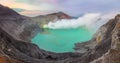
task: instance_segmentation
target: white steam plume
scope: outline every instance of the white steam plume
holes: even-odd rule
[[[46,28],[55,29],[65,29],[74,28],[78,28],[82,26],[84,26],[88,28],[88,29],[91,28],[98,28],[102,25],[104,24],[110,19],[114,16],[116,15],[112,13],[105,14],[103,15],[99,13],[89,13],[87,14],[83,15],[85,16],[80,17],[77,19],[71,19],[67,20],[69,19],[64,19],[53,22],[50,22],[46,25],[45,26]]]
[[[84,15],[84,16],[77,19],[73,19],[69,20],[68,19],[64,19],[54,22],[49,22],[47,26],[48,28],[55,29],[61,29],[65,28],[63,29],[70,28],[77,28],[81,26],[88,26],[99,19],[100,15],[99,13],[91,13]]]

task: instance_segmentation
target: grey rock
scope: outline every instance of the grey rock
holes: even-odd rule
[[[10,9],[6,7],[2,7],[4,6],[0,5],[0,28],[1,28],[6,32],[18,40],[26,41],[30,41],[30,39],[36,35],[39,30],[39,32],[42,31],[38,25],[29,18],[24,16],[20,15],[11,9]]]

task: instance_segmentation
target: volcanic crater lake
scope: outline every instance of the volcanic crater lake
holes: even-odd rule
[[[38,33],[35,37],[31,39],[32,42],[36,44],[42,49],[44,49],[44,50],[58,53],[69,52],[74,52],[75,43],[83,42],[87,41],[91,39],[94,33],[85,28],[80,27],[82,28],[70,29],[45,29],[45,31],[41,33]]]

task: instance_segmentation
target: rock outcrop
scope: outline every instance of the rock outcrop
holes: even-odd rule
[[[22,16],[10,9],[1,5],[0,6],[0,63],[120,63],[120,15],[118,15],[113,19],[112,19],[107,23],[100,28],[93,38],[93,39],[87,42],[80,44],[82,43],[77,44],[77,47],[74,49],[77,49],[77,52],[69,53],[71,52],[65,53],[55,53],[47,51],[41,49],[36,45],[30,42],[27,41],[29,41],[29,37],[32,37],[37,31],[35,30],[39,30],[39,27],[27,17]],[[80,52],[84,50],[84,52]]]
[[[48,24],[50,22],[54,22],[58,20],[65,19],[72,19],[72,17],[62,12],[57,12],[59,13],[54,13],[46,15],[42,15],[30,18],[34,20],[33,21],[37,22],[40,26],[41,27],[43,27],[43,25]]]
[[[111,34],[112,34],[112,40],[111,43],[112,41],[111,47],[108,51],[107,53],[106,53],[101,57],[97,59],[90,63],[120,63],[120,15],[118,15],[117,17],[116,15],[115,21],[117,22],[114,29],[113,30]]]
[[[40,32],[41,31],[39,27],[40,26],[37,26],[35,22],[31,21],[32,20],[27,17],[20,15],[11,9],[10,9],[6,7],[2,7],[4,6],[0,5],[0,28],[1,28],[6,32],[8,33],[15,38],[19,40],[28,41],[30,41],[31,37],[32,37],[36,34],[34,33],[37,33],[38,30]]]

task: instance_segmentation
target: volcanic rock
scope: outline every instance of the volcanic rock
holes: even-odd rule
[[[41,30],[37,24],[35,22],[31,21],[31,19],[27,17],[20,15],[16,12],[11,9],[7,8],[9,7],[5,7],[1,5],[0,6],[0,28],[2,29],[9,34],[18,40],[29,41],[30,41],[31,38],[34,37],[35,34],[39,31],[40,33]]]

